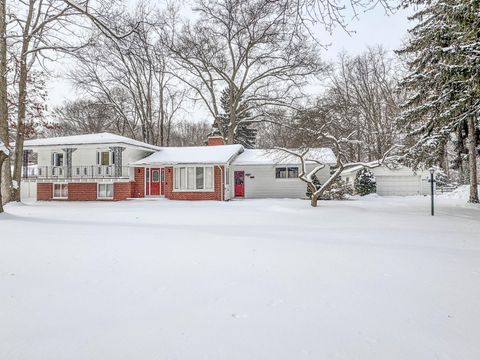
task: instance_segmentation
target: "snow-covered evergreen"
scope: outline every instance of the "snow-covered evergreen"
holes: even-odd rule
[[[357,172],[354,183],[354,188],[356,193],[362,196],[377,192],[376,191],[376,182],[374,174],[369,170],[367,168],[363,168]]]
[[[252,123],[248,121],[250,115],[247,104],[240,99],[237,100],[239,104],[236,110],[236,120],[238,124],[234,136],[234,143],[243,145],[246,148],[255,148],[257,129],[252,127]],[[214,123],[213,127],[214,129],[213,134],[219,135],[222,133],[218,129],[218,124],[222,124],[223,126],[223,134],[228,134],[228,128],[231,121],[230,116],[232,107],[230,103],[236,102],[235,94],[230,94],[229,88],[224,89],[220,100],[222,111],[218,117],[218,121]]]
[[[409,0],[407,4],[421,5],[421,9],[411,18],[419,23],[410,30],[411,38],[405,47],[398,52],[408,58],[409,73],[402,83],[403,88],[409,92],[410,97],[402,107],[403,111],[399,119],[399,123],[407,133],[412,144],[405,157],[407,163],[416,167],[420,164],[428,166],[439,163],[444,155],[444,150],[454,134],[467,122],[472,122],[472,129],[478,128],[478,115],[480,111],[480,36],[478,30],[480,26],[480,2],[476,0],[438,0],[434,1],[418,0]],[[470,164],[475,163],[475,159],[470,159]],[[473,151],[471,157],[476,157]]]

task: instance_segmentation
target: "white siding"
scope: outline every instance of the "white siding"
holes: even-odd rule
[[[384,166],[371,169],[370,170],[375,176],[377,184],[377,194],[383,196],[398,196],[421,195],[425,195],[430,193],[430,184],[428,180],[429,175],[428,171],[420,171],[416,173],[407,167],[402,167],[398,169],[390,169]],[[341,175],[343,180],[350,179],[350,184],[353,184],[357,172],[349,172],[351,173]]]
[[[30,200],[36,200],[37,192],[37,183],[34,181],[22,180],[20,187],[21,192],[20,190],[21,201]]]
[[[306,198],[307,185],[299,179],[275,179],[275,168],[285,166],[298,166],[290,164],[288,165],[255,165],[245,166],[237,165],[231,166],[230,175],[231,193],[232,199],[234,196],[234,171],[245,171],[245,198]],[[318,171],[317,176],[321,183],[328,179],[329,169],[326,168]],[[315,166],[307,166],[307,169],[311,169]]]
[[[89,146],[77,146],[75,151],[72,154],[72,166],[85,166],[96,165],[97,153],[99,151],[109,151],[112,145],[93,145]],[[142,159],[152,153],[152,151],[147,151],[127,146],[126,147],[122,154],[122,162],[123,166],[127,166],[132,162]],[[51,156],[53,152],[63,152],[63,148],[67,146],[62,147],[40,148],[33,150],[38,153],[38,166],[51,166]]]

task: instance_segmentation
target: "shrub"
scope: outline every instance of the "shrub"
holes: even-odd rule
[[[354,188],[356,193],[362,196],[377,192],[376,191],[376,182],[375,177],[371,171],[365,168],[363,168],[357,172],[354,183]]]
[[[353,188],[349,185],[339,177],[337,177],[334,182],[330,185],[322,195],[320,199],[325,200],[342,200],[346,199],[348,195],[353,195]]]

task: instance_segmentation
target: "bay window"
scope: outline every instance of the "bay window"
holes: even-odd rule
[[[213,191],[213,167],[209,166],[188,166],[184,167],[174,167],[174,189],[180,191]]]

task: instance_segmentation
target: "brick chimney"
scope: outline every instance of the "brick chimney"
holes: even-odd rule
[[[222,136],[217,135],[213,135],[208,137],[208,143],[207,141],[208,146],[213,146],[224,145],[224,140]]]

